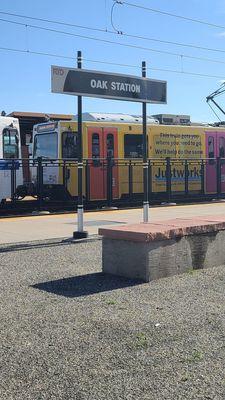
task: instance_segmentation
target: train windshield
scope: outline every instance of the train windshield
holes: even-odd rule
[[[57,134],[55,131],[54,133],[38,134],[35,136],[34,141],[34,151],[33,158],[41,157],[46,158],[53,159],[57,159],[58,153],[58,141]]]
[[[5,128],[3,131],[3,158],[8,159],[18,158],[19,154],[19,140],[18,133],[17,129],[13,128]]]

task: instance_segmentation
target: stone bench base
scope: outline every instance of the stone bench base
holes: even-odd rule
[[[167,221],[167,224],[158,222],[155,224],[144,224],[105,229],[100,229],[99,232],[103,237],[103,248],[102,252],[103,272],[135,279],[139,279],[148,282],[152,280],[182,273],[192,269],[199,269],[217,266],[225,264],[225,217],[219,217],[192,219],[179,219]]]

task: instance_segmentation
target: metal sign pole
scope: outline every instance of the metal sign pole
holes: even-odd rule
[[[142,104],[142,114],[143,132],[143,136],[142,134],[143,140],[143,190],[144,194],[143,203],[143,222],[146,223],[148,222],[149,201],[148,198],[148,163],[147,159],[148,155],[147,146],[147,105],[144,101]],[[146,63],[144,60],[142,63],[142,77],[145,78],[146,76]]]
[[[78,195],[77,218],[77,231],[73,232],[73,236],[75,239],[84,238],[88,236],[87,232],[84,231],[83,226],[83,157],[82,134],[82,96],[77,96],[78,100],[78,144],[77,142],[78,148]],[[82,68],[82,55],[81,51],[77,51],[77,68],[80,69]]]

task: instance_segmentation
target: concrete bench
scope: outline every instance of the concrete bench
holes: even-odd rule
[[[148,282],[152,280],[182,273],[194,269],[199,269],[217,266],[225,264],[225,216],[205,217],[177,219],[165,221],[158,221],[153,223],[130,225],[108,228],[103,228],[99,229],[99,234],[103,236],[102,246],[103,246],[102,252],[103,272],[135,279],[139,279]]]

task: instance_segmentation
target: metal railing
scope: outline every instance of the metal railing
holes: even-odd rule
[[[39,157],[38,159],[0,160],[0,200],[3,208],[6,198],[8,203],[18,204],[23,200],[35,200],[39,209],[52,203],[61,202],[64,206],[77,204],[78,190],[77,186],[78,160],[72,159],[47,159]],[[225,159],[220,157],[207,159],[176,159],[168,158],[154,158],[148,159],[148,195],[150,203],[159,202],[184,201],[190,199],[198,199],[221,198],[225,196]],[[85,208],[91,204],[98,206],[106,205],[108,206],[124,204],[140,205],[143,199],[143,159],[116,159],[108,158],[83,159],[83,196]]]

